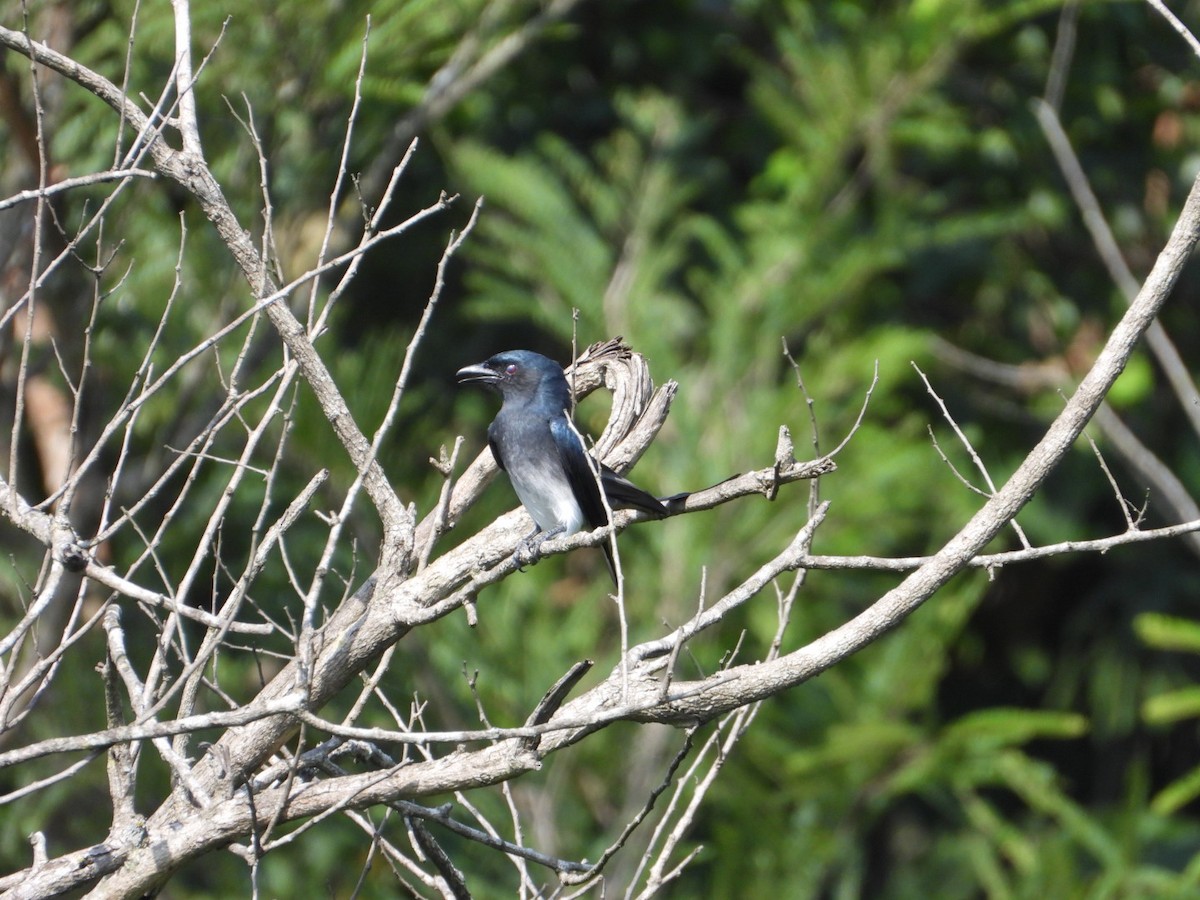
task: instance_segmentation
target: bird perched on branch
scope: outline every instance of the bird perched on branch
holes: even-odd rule
[[[610,524],[598,485],[603,485],[604,495],[612,509],[637,509],[657,518],[667,515],[668,509],[662,502],[589,455],[580,436],[570,422],[571,394],[563,369],[551,359],[531,351],[517,350],[498,353],[482,363],[458,370],[458,383],[480,384],[501,394],[503,405],[488,429],[489,444],[499,467],[507,473],[517,495],[536,525],[515,552],[520,562],[533,561],[545,540],[575,533],[585,526],[591,530]],[[601,545],[614,578],[616,573],[609,541]]]

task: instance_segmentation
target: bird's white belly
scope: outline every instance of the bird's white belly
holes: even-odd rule
[[[525,459],[509,461],[510,479],[519,498],[527,511],[541,530],[550,531],[562,528],[564,536],[578,532],[583,523],[582,512],[566,480],[561,471],[547,471],[547,466],[542,466]],[[518,485],[531,482],[541,485],[543,489],[534,494]]]

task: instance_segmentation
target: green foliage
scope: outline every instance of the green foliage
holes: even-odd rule
[[[937,460],[925,434],[927,423],[958,470],[981,487],[983,482],[908,367],[916,359],[944,395],[998,483],[1026,443],[1021,428],[995,439],[1010,417],[981,411],[930,353],[929,330],[1000,359],[1029,359],[1029,341],[1046,354],[1065,348],[1090,314],[1053,258],[1065,235],[1078,230],[1070,197],[1029,160],[1046,154],[1022,104],[1044,81],[1054,32],[1040,16],[1057,5],[1044,2],[992,5],[923,3],[879,9],[856,3],[784,5],[769,12],[773,52],[738,51],[759,132],[772,138],[749,188],[714,215],[705,199],[721,192],[723,174],[701,156],[720,126],[687,96],[665,96],[653,86],[615,94],[611,131],[587,153],[548,131],[519,151],[461,142],[447,148],[457,174],[488,199],[490,216],[471,248],[470,310],[482,320],[528,319],[566,343],[577,311],[580,339],[621,332],[682,387],[667,430],[636,472],[641,481],[673,491],[769,460],[775,423],[788,423],[800,448],[809,429],[804,401],[777,349],[783,336],[796,354],[827,450],[850,428],[878,360],[879,377],[864,421],[821,489],[834,511],[817,539],[818,552],[916,555],[939,546],[980,503]],[[1014,896],[1183,890],[1173,867],[1143,862],[1193,827],[1159,818],[1179,807],[1098,816],[1080,797],[1085,788],[1041,757],[1052,743],[1069,760],[1137,727],[1137,704],[1154,680],[1117,634],[1085,652],[1085,617],[1071,658],[1058,661],[1034,642],[1013,650],[1014,677],[1068,707],[986,706],[947,716],[944,697],[964,663],[957,655],[980,640],[970,623],[989,594],[981,578],[940,594],[879,646],[764,710],[743,751],[751,764],[728,775],[697,838],[709,845],[696,872],[710,894],[807,896],[921,896],[938,883],[940,896]],[[802,520],[802,495],[780,499],[794,514],[755,504],[665,526],[658,572],[694,565],[682,546],[745,546],[744,560],[708,561],[710,593],[746,574]],[[882,579],[811,576],[793,642],[819,635],[880,592]],[[1020,519],[1037,541],[1096,534],[1085,510],[1105,489],[1089,495],[1039,497]],[[638,566],[632,581],[663,610],[685,610],[697,580],[677,575],[665,583]],[[1137,358],[1112,398],[1125,409],[1144,404],[1156,389],[1156,374]],[[974,71],[981,57],[1011,52],[1021,61],[1012,78]],[[770,610],[745,615],[751,649],[774,631]],[[755,840],[763,834],[788,835],[784,855]],[[863,850],[874,835],[885,863]],[[1062,400],[1047,393],[1045,414],[1057,412]]]
[[[1138,636],[1145,644],[1162,650],[1200,654],[1200,623],[1175,616],[1147,613],[1139,616],[1134,624]],[[1147,723],[1153,726],[1168,726],[1183,722],[1200,720],[1200,685],[1188,684],[1184,686],[1163,690],[1147,698],[1142,707],[1142,714]],[[1200,797],[1200,765],[1191,769],[1161,789],[1151,801],[1151,808],[1160,815],[1168,816],[1178,813]]]
[[[555,350],[621,333],[680,389],[668,424],[633,476],[661,494],[700,487],[772,461],[779,425],[788,425],[800,456],[832,450],[863,419],[818,492],[833,505],[813,552],[911,557],[935,551],[982,503],[941,460],[929,437],[976,488],[986,485],[911,365],[920,365],[999,485],[1063,404],[1055,389],[1016,394],[947,365],[937,339],[1033,373],[1064,370],[1121,311],[1028,108],[1050,72],[1059,4],[1049,0],[702,4],[586,4],[431,127],[404,190],[485,196],[485,213],[452,277],[382,463],[407,501],[432,510],[441,483],[426,461],[464,431],[463,465],[482,445],[489,399],[450,393],[449,372],[508,343]],[[1127,549],[1107,556],[966,573],[868,650],[762,707],[687,837],[704,848],[681,882],[678,896],[882,897],[1185,897],[1200,884],[1200,769],[1194,765],[1200,692],[1177,654],[1200,652],[1192,557]],[[257,154],[236,116],[253,119],[267,154],[279,269],[290,276],[313,264],[341,148],[369,12],[372,25],[351,169],[364,170],[466,40],[494,49],[542,4],[387,2],[249,5],[192,4],[197,46],[215,49],[198,85],[206,150],[243,223],[260,239],[264,209]],[[1197,83],[1173,37],[1132,4],[1086,4],[1061,115],[1131,260],[1144,270],[1195,167]],[[480,596],[477,627],[453,616],[407,639],[384,684],[431,702],[429,728],[474,728],[480,705],[495,724],[517,724],[570,663],[589,657],[605,670],[621,650],[620,621],[596,553],[549,560]],[[122,237],[94,334],[101,406],[123,394],[178,276],[169,336],[153,361],[157,372],[246,305],[250,294],[198,214],[155,184],[136,185],[112,210],[106,240]],[[650,639],[718,597],[776,553],[807,520],[808,489],[792,484],[772,504],[761,498],[628,531],[621,538],[630,640]],[[539,810],[541,850],[594,859],[661,775],[679,743],[675,733],[624,726],[595,735],[513,786],[521,808]],[[412,246],[439,245],[453,221],[375,254],[319,344],[366,433],[381,420],[433,266]],[[249,484],[221,537],[230,561],[252,552],[237,536],[325,465],[334,472],[317,508],[337,509],[353,476],[308,391],[289,396],[283,485]],[[1018,518],[1034,544],[1114,533],[1125,525],[1090,452],[1080,452]],[[845,622],[903,576],[810,571],[783,641],[785,653]],[[262,895],[297,896],[319,883],[348,896],[367,852],[362,832],[333,827],[298,864],[264,861]],[[1110,397],[1187,474],[1196,464],[1155,366],[1136,356]],[[106,167],[130,139],[100,104],[71,95],[51,149],[78,174]],[[131,429],[137,452],[157,462],[224,388],[197,365],[188,395],[151,398]],[[728,653],[760,654],[779,627],[770,590],[693,644],[681,672],[711,672]],[[172,61],[171,5],[140,4],[128,91],[156,97]],[[121,81],[133,2],[79,7],[94,23],[74,48],[82,60]],[[48,826],[66,843],[80,826],[60,813],[70,797],[51,791],[0,824],[0,852],[15,868],[29,831]],[[356,586],[378,541],[378,522],[356,512],[332,565]],[[180,896],[244,892],[244,869],[189,873]],[[512,896],[513,872],[489,859],[466,874],[478,897]],[[516,502],[501,480],[445,540],[451,543]],[[234,331],[213,349],[226,373],[254,342],[258,322]],[[254,691],[261,661],[248,654],[223,660],[227,683]],[[223,468],[197,465],[199,509],[221,494]],[[299,530],[288,539],[293,558],[319,559],[324,535]],[[164,547],[163,576],[173,579],[197,549],[185,540]],[[5,562],[2,592],[16,611],[25,597],[19,562]],[[55,700],[65,722],[98,717],[79,693]],[[1195,359],[1194,313],[1179,308],[1181,349]],[[606,415],[600,398],[581,406],[581,422],[597,433]],[[260,581],[264,598],[291,575],[275,560]],[[389,896],[395,882],[371,871],[363,895]],[[504,799],[486,792],[470,799],[503,821]],[[214,572],[198,603],[229,589],[227,574]],[[1118,468],[1127,496],[1142,497],[1140,481]],[[273,368],[273,357],[247,369],[246,386]],[[145,508],[137,522],[151,531],[163,509]],[[149,647],[153,622],[129,625]],[[92,243],[79,251],[88,260],[113,249]],[[135,559],[141,546],[115,546],[118,559]],[[381,705],[366,720],[392,724]],[[1010,530],[994,548],[1018,546]]]
[[[1147,644],[1160,650],[1180,651],[1200,654],[1200,623],[1175,616],[1146,613],[1138,617],[1134,623],[1138,637]]]
[[[536,157],[511,160],[491,149],[464,141],[451,150],[456,171],[495,208],[484,220],[467,282],[476,298],[468,310],[481,318],[533,317],[534,324],[567,340],[571,337],[572,310],[580,310],[579,333],[597,334],[613,328],[638,344],[642,337],[660,347],[685,345],[695,333],[695,311],[671,280],[679,276],[695,244],[708,235],[718,242],[723,238],[685,208],[702,186],[679,177],[674,160],[685,148],[697,126],[689,126],[669,98],[651,93],[640,97],[619,96],[614,103],[626,126],[596,147],[593,163],[560,138],[545,134],[538,140]]]

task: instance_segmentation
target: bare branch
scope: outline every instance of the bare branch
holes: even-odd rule
[[[176,88],[179,98],[179,115],[178,126],[183,139],[184,152],[198,158],[203,158],[196,107],[191,59],[191,20],[188,0],[172,0],[175,30],[175,70]]]
[[[88,175],[66,178],[46,187],[17,192],[4,200],[0,200],[0,211],[34,200],[47,198],[78,188],[115,181],[124,181],[137,178],[153,180],[158,177],[157,173],[142,169],[118,168]]]
[[[1034,100],[1033,109],[1096,246],[1101,259],[1113,280],[1128,302],[1133,302],[1138,293],[1139,284],[1128,266],[1095,196],[1085,173],[1061,125],[1054,109],[1046,103]],[[1196,435],[1200,437],[1200,395],[1188,369],[1161,323],[1154,320],[1146,330],[1147,344],[1164,371]],[[1157,6],[1156,0],[1147,1]]]
[[[1128,523],[1126,533],[1093,540],[982,554],[1015,517],[1092,420],[1150,472],[1161,460],[1125,440],[1101,401],[1153,319],[1200,236],[1200,179],[1153,272],[1057,419],[1006,484],[997,486],[940,398],[943,413],[983,475],[987,502],[940,552],[916,560],[814,555],[814,534],[832,511],[811,485],[806,510],[784,486],[835,471],[834,457],[866,420],[879,365],[850,432],[831,455],[820,455],[814,405],[784,344],[806,402],[817,459],[797,462],[791,431],[774,423],[775,452],[766,465],[664,500],[674,517],[760,494],[796,520],[790,542],[712,602],[704,568],[696,607],[646,638],[626,616],[624,583],[617,565],[620,649],[597,676],[590,659],[574,664],[525,709],[500,713],[468,664],[463,665],[482,727],[462,729],[438,707],[440,685],[405,681],[426,645],[410,633],[464,607],[472,625],[495,584],[515,572],[512,554],[528,516],[516,509],[470,536],[440,541],[482,493],[496,466],[485,450],[456,479],[461,438],[433,464],[443,476],[437,501],[418,525],[415,508],[390,484],[376,457],[402,413],[417,354],[445,290],[448,267],[481,215],[478,202],[459,233],[451,232],[380,422],[360,428],[319,347],[335,309],[369,253],[449,207],[449,196],[403,217],[388,209],[417,144],[378,158],[387,187],[346,199],[367,64],[368,20],[320,246],[299,276],[282,272],[267,148],[247,104],[245,152],[256,154],[263,232],[253,238],[203,157],[189,0],[174,0],[174,64],[157,100],[127,96],[135,61],[131,23],[122,88],[21,32],[0,29],[0,44],[30,60],[39,122],[40,187],[0,203],[0,209],[33,200],[34,227],[68,246],[50,253],[37,243],[18,298],[0,317],[13,335],[18,390],[0,511],[35,549],[8,633],[0,637],[0,728],[10,740],[51,692],[69,654],[88,637],[103,641],[104,728],[4,748],[0,769],[65,753],[82,754],[21,782],[0,804],[64,783],[106,751],[113,824],[104,842],[50,859],[44,836],[35,834],[29,869],[0,879],[17,896],[91,890],[96,897],[149,896],[183,864],[227,847],[247,863],[254,893],[265,854],[303,841],[331,818],[349,818],[370,836],[365,867],[382,855],[405,888],[452,897],[466,895],[469,877],[440,830],[511,859],[525,897],[542,890],[529,873],[546,866],[565,885],[593,884],[638,832],[647,848],[628,893],[650,896],[676,880],[696,855],[683,847],[703,801],[767,699],[822,672],[897,625],[957,572],[1084,550],[1091,552],[1200,531],[1200,509],[1190,506],[1186,524],[1149,531],[1111,478]],[[185,289],[186,229],[180,232],[175,279],[148,345],[131,348],[127,374],[88,438],[75,436],[92,399],[91,329],[118,269],[105,214],[132,183],[167,178],[201,209],[236,266],[241,290],[227,291],[210,329],[173,343]],[[618,722],[666,724],[687,734],[672,759],[673,731],[644,728],[648,778],[615,803],[609,845],[595,864],[542,848],[527,798],[507,786],[557,753]],[[23,404],[41,348],[35,327],[50,275],[79,265],[88,280],[91,318],[81,345],[45,342],[46,371],[72,412],[52,427],[72,440],[38,507],[25,499]],[[594,455],[621,472],[635,465],[666,421],[677,385],[654,386],[647,361],[616,339],[587,347],[568,370],[574,396],[607,388],[613,409]],[[121,125],[111,170],[50,184],[37,76],[49,67],[116,109]],[[573,9],[578,0],[550,0],[507,34],[517,4],[491,3],[397,134],[442,113]],[[859,568],[910,573],[863,612],[807,645],[787,652],[791,614],[810,568]],[[307,384],[355,473],[341,484],[292,452],[292,422]],[[774,636],[752,659],[753,638],[736,638],[717,671],[679,665],[734,614],[774,602]],[[73,231],[49,207],[66,190],[103,183],[104,202]],[[172,778],[141,816],[135,812],[142,751],[158,754]],[[610,509],[611,526],[546,543],[548,554],[602,543],[645,516]],[[365,229],[355,248],[335,252],[337,212],[356,202]],[[127,641],[120,615],[144,614],[152,634],[143,655]],[[364,493],[382,523],[382,546],[358,546],[378,523],[355,532]],[[1061,96],[1070,51],[1066,17],[1048,96]],[[91,539],[73,532],[68,514],[92,496],[99,515],[82,517]],[[627,253],[608,282],[609,293],[624,291],[633,272]],[[1125,263],[1097,237],[1101,255],[1134,293]],[[1035,375],[1038,386],[1061,384],[1066,367],[1046,363]],[[1178,398],[1190,403],[1194,390],[1164,355]],[[502,805],[479,802],[474,790],[501,784]],[[169,397],[178,407],[164,432],[153,419]],[[715,727],[694,755],[692,737],[710,721]],[[200,729],[219,729],[219,736],[191,751]],[[297,534],[320,496],[320,522]],[[420,805],[433,795],[454,797],[454,807]],[[146,432],[155,447],[147,461],[136,454]],[[182,150],[163,137],[168,126],[180,129]],[[359,812],[374,805],[383,812],[377,825]],[[332,290],[321,279],[342,266]]]
[[[935,448],[943,460],[951,469],[961,482],[974,492],[986,497],[994,495],[996,487],[983,461],[968,438],[958,425],[942,398],[933,388],[926,375],[914,362],[913,367],[921,378],[928,392],[938,405],[944,418],[950,426],[960,443],[968,453],[977,470],[981,474],[988,489],[984,491],[977,488],[956,469],[938,445],[930,427],[930,434],[933,439]],[[1024,547],[1028,548],[1030,544],[1023,530],[1014,518],[1010,524]]]
[[[1161,0],[1146,0],[1171,26],[1189,45],[1192,49],[1193,53],[1200,57],[1200,41],[1195,36],[1170,10]]]

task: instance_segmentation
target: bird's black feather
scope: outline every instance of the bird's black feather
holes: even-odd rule
[[[593,530],[609,523],[597,478],[611,509],[635,509],[657,518],[669,514],[665,504],[593,458],[568,420],[572,396],[561,366],[549,359],[530,351],[518,350],[499,353],[478,365],[466,367],[458,372],[460,383],[479,383],[501,393],[503,406],[488,429],[489,444],[499,467],[507,473],[515,491],[537,526],[524,546],[532,553],[546,538],[571,534],[585,526]],[[601,546],[615,580],[611,545],[607,541]]]

